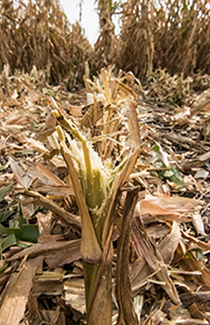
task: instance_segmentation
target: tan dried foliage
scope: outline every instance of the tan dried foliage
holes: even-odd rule
[[[64,13],[61,9],[59,1],[55,0],[51,1],[47,0],[42,0],[36,1],[30,0],[26,2],[18,1],[3,0],[0,4],[0,41],[1,45],[0,62],[0,67],[1,71],[4,65],[9,63],[12,74],[17,69],[21,71],[30,72],[33,66],[38,70],[42,70],[45,72],[46,80],[51,83],[58,83],[66,77],[70,87],[75,86],[76,83],[81,83],[84,72],[84,61],[89,57],[92,52],[91,46],[83,34],[82,30],[78,23],[74,24],[70,24]]]
[[[193,74],[196,68],[208,72],[208,53],[207,2],[167,1],[168,12],[162,3],[127,1],[122,6],[122,31],[117,41],[113,31],[111,1],[97,1],[101,12],[101,34],[98,40],[94,59],[87,40],[77,38],[82,35],[79,25],[69,26],[60,10],[58,1],[38,1],[36,5],[31,1],[26,5],[20,1],[16,7],[13,2],[1,1],[1,48],[0,60],[2,67],[0,97],[0,194],[8,186],[8,191],[0,197],[0,242],[1,248],[0,271],[0,324],[55,324],[62,325],[73,322],[95,324],[210,324],[210,267],[209,162],[210,152],[209,91],[210,79],[208,75],[188,77],[179,74]],[[131,72],[125,73],[121,71],[115,76],[111,69],[102,69],[98,77],[91,79],[88,63],[84,64],[85,54],[98,67],[113,61],[119,67],[134,71],[141,80],[147,80],[145,87]],[[92,193],[89,199],[85,190],[86,181],[82,164],[81,146],[92,160],[92,169],[104,193],[95,190],[95,178],[91,179]],[[70,87],[81,81],[84,73],[85,88],[81,92],[67,93],[66,85],[50,86],[46,81],[57,82],[66,77]],[[84,273],[90,271],[88,277],[92,278],[91,270],[95,272],[86,313],[85,302]],[[32,241],[23,235],[35,227],[39,230],[39,236]],[[59,138],[55,131],[56,123],[65,128]],[[153,68],[159,66],[167,68],[174,76],[161,69],[152,72]],[[16,68],[30,72],[22,75]],[[204,52],[205,60],[199,61]],[[69,76],[69,64],[72,69]]]
[[[70,24],[60,7],[59,1],[55,0],[51,1],[43,0],[36,1],[31,0],[26,3],[19,0],[15,1],[3,0],[0,5],[1,18],[0,29],[1,52],[0,57],[0,69],[8,63],[13,74],[16,69],[29,73],[34,65],[37,70],[44,70],[46,79],[51,83],[58,83],[64,79],[69,88],[82,83],[82,79],[84,72],[84,62],[89,61],[91,74],[98,72],[103,67],[113,63],[117,70],[132,71],[142,82],[146,81],[153,71],[160,68],[165,69],[171,74],[193,75],[198,72],[202,74],[209,73],[210,60],[209,51],[209,40],[210,34],[208,1],[192,1],[177,0],[169,1],[133,0],[116,3],[110,0],[96,1],[99,15],[100,34],[93,48],[85,37],[79,24]],[[114,18],[118,18],[120,22],[120,33],[116,36]]]
[[[138,78],[142,81],[146,80],[154,69],[162,68],[167,70],[170,74],[183,74],[184,76],[191,75],[198,71],[205,73],[209,73],[209,64],[210,60],[209,51],[209,39],[210,35],[209,20],[209,1],[185,1],[181,0],[157,1],[148,0],[144,1],[136,0],[132,0],[122,3],[122,17],[121,19],[122,25],[116,48],[115,64],[120,68],[133,71]]]

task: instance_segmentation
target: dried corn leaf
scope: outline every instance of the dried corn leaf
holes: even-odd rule
[[[33,280],[35,276],[37,270],[42,262],[43,258],[42,256],[29,260],[24,262],[20,269],[19,273],[14,274],[11,276],[9,284],[5,290],[4,294],[5,300],[1,301],[0,314],[0,325],[9,325],[13,324],[15,325],[19,325],[20,322],[24,315],[25,309],[28,299],[29,293],[33,285]]]
[[[118,325],[127,324],[138,324],[137,317],[134,310],[132,298],[131,288],[129,274],[129,249],[130,231],[130,227],[131,221],[137,200],[137,196],[139,189],[137,188],[127,194],[125,205],[125,209],[123,217],[122,227],[120,237],[118,242],[117,255],[116,285],[116,291],[117,301],[119,309],[119,314],[117,322]]]
[[[177,291],[174,284],[169,276],[166,265],[163,260],[161,255],[158,249],[152,245],[147,236],[144,230],[143,225],[140,220],[140,218],[135,218],[132,224],[132,235],[134,239],[137,253],[139,257],[143,256],[152,272],[159,270],[159,271],[156,275],[159,280],[163,282],[162,286],[169,296],[172,301],[176,304],[180,304],[180,299]]]

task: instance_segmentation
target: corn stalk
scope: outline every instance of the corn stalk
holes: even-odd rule
[[[85,284],[87,314],[88,324],[101,324],[108,325],[112,324],[112,298],[111,300],[112,260],[113,251],[112,244],[112,233],[114,225],[114,217],[117,211],[117,201],[122,185],[126,182],[132,171],[139,154],[140,144],[138,129],[138,125],[135,108],[135,103],[129,100],[126,104],[127,117],[130,137],[133,142],[134,147],[133,151],[122,159],[121,163],[116,167],[112,167],[107,162],[103,162],[99,155],[93,149],[90,143],[72,121],[67,119],[60,110],[54,110],[53,114],[57,122],[57,132],[60,143],[60,149],[67,166],[75,194],[80,213],[82,229],[81,248],[81,254],[83,261]],[[109,120],[111,116],[109,111],[107,114]],[[70,139],[68,132],[74,139]],[[115,109],[110,104],[110,109]]]

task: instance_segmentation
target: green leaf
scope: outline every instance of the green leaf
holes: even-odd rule
[[[17,238],[21,240],[36,243],[39,236],[39,232],[38,227],[37,225],[23,225],[21,229],[19,228],[7,228],[0,224],[0,233],[9,235],[14,234],[16,237]]]
[[[174,183],[178,185],[179,188],[181,188],[185,185],[184,180],[179,172],[173,164],[171,167],[171,172],[172,170],[173,174],[170,178]]]
[[[7,263],[1,266],[3,267],[0,267],[0,273],[3,273],[5,271],[9,264]]]
[[[194,251],[196,254],[197,259],[200,261],[204,258],[205,258],[205,255],[203,255],[202,250],[200,248],[196,248],[191,250]]]
[[[2,201],[4,197],[7,193],[12,188],[15,183],[14,182],[12,183],[6,187],[2,188],[0,191],[0,203]]]
[[[23,248],[27,248],[29,245],[27,243],[19,242],[18,241],[17,246]]]
[[[15,214],[15,211],[7,210],[9,211],[4,212],[6,213],[1,212],[0,215],[0,221],[1,223],[5,221],[11,216]]]
[[[157,143],[153,146],[153,150],[156,152],[160,152],[160,147]]]
[[[3,252],[6,249],[11,246],[16,244],[16,238],[14,234],[12,232],[10,235],[4,238],[0,238],[1,251]]]

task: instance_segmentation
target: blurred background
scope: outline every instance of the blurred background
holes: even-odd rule
[[[102,67],[113,66],[116,71],[122,70],[126,72],[131,71],[143,84],[148,83],[154,71],[164,70],[171,75],[181,75],[185,78],[200,75],[210,74],[210,11],[209,0],[131,0],[127,1],[103,0],[36,0],[1,0],[0,5],[0,70],[2,70],[5,64],[9,64],[11,73],[17,70],[30,72],[33,67],[44,72],[47,80],[53,84],[57,84],[64,80],[70,90],[76,84],[82,84],[86,61],[89,66],[90,76],[98,73]]]

